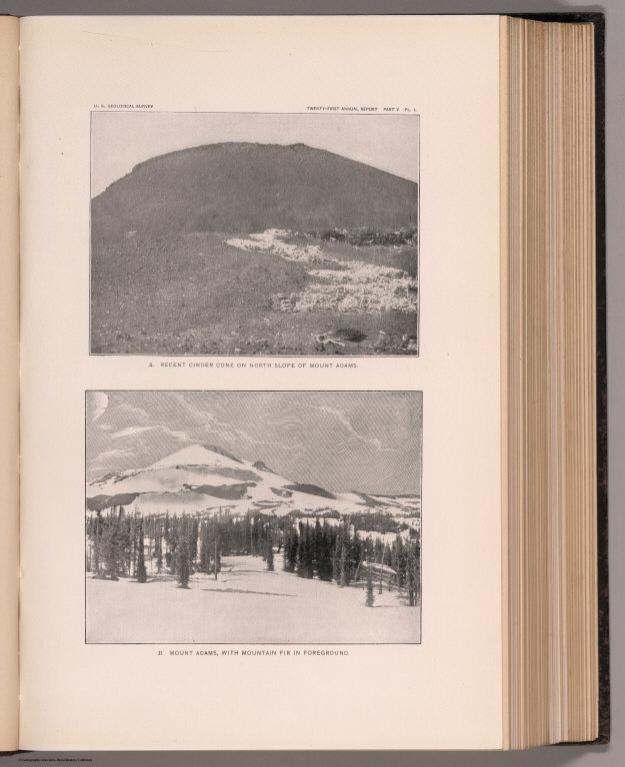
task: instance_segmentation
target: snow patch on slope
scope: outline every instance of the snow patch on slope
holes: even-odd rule
[[[158,461],[147,468],[156,469],[180,466],[207,465],[216,468],[226,467],[233,468],[240,467],[242,463],[215,451],[210,450],[200,445],[196,444],[181,449],[168,456]]]
[[[355,260],[340,260],[324,254],[319,245],[295,245],[284,241],[290,232],[279,229],[269,229],[259,233],[252,233],[246,238],[233,238],[226,240],[226,244],[241,250],[268,252],[286,260],[328,268],[311,269],[307,274],[316,279],[301,292],[276,296],[273,303],[274,309],[285,312],[326,311],[337,311],[342,313],[361,312],[372,314],[391,311],[417,313],[417,280],[402,270],[394,267],[380,266]]]

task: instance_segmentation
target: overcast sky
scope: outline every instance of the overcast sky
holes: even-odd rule
[[[421,469],[422,394],[417,392],[88,392],[87,397],[87,479],[97,478],[109,472],[147,467],[164,457],[191,444],[216,445],[247,461],[262,460],[274,471],[293,481],[313,483],[334,491],[360,490],[364,492],[396,494],[421,492]]]
[[[186,113],[147,112],[92,112],[92,195],[96,196],[114,181],[129,173],[137,163],[168,152],[205,144],[225,142],[251,142],[285,144],[302,143],[337,153],[414,181],[419,179],[419,158],[418,115],[320,113],[298,114]]]

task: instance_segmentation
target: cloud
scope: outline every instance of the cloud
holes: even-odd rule
[[[88,398],[88,409],[91,422],[95,422],[101,417],[108,407],[109,399],[107,394],[103,392],[90,392]]]
[[[190,403],[182,393],[176,392],[171,395],[173,400],[179,404],[190,419],[196,428],[200,429],[202,433],[211,435],[220,439],[227,440],[229,444],[236,443],[237,438],[248,444],[264,444],[253,438],[247,431],[237,427],[232,423],[227,423],[222,420],[213,412],[199,408]],[[213,403],[214,408],[217,403]]]
[[[182,431],[172,430],[167,427],[160,425],[155,425],[151,426],[133,426],[124,428],[109,435],[111,439],[116,439],[132,437],[136,436],[142,433],[155,430],[159,430],[179,441],[188,441],[188,436],[186,432]]]
[[[160,428],[167,434],[175,439],[182,441],[190,441],[188,434],[184,431],[168,429],[170,428],[162,426],[158,428]]]
[[[110,458],[115,457],[119,455],[128,454],[132,452],[132,450],[128,448],[115,448],[104,451],[97,456],[95,460],[99,461]]]
[[[123,456],[132,455],[133,451],[127,448],[122,449],[110,449],[102,452],[95,457],[91,463],[90,469],[92,471],[103,468],[107,468],[110,466],[111,462]]]
[[[316,405],[314,409],[335,417],[345,428],[351,437],[360,441],[377,449],[388,452],[400,452],[393,448],[384,447],[380,439],[367,437],[363,435],[355,429],[351,422],[343,412],[327,405]]]
[[[383,445],[377,437],[371,438],[365,437],[353,427],[351,422],[342,411],[328,405],[315,405],[314,409],[335,417],[345,428],[350,436],[366,444],[381,450]]]
[[[122,402],[116,406],[115,411],[116,419],[122,419],[127,422],[131,421],[137,424],[145,424],[150,421],[150,417],[146,411],[142,408],[125,402]]]
[[[110,434],[110,439],[117,439],[135,436],[146,431],[156,428],[152,426],[136,426],[132,427],[128,427]]]
[[[277,441],[268,439],[257,438],[245,430],[224,422],[211,415],[211,422],[205,426],[205,432],[213,437],[228,441],[234,450],[238,449],[241,443],[249,448],[253,449],[257,447],[268,446],[278,447],[284,449],[294,450],[303,447],[299,442],[288,443],[284,440]]]

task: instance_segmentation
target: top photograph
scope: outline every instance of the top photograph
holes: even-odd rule
[[[90,354],[100,355],[303,356],[323,355],[376,356],[419,355],[419,115],[412,113],[230,113],[95,111],[91,115]]]

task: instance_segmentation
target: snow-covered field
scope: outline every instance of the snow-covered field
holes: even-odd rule
[[[275,556],[275,571],[268,572],[261,558],[248,556],[224,557],[218,579],[199,573],[192,576],[188,589],[180,589],[172,576],[157,576],[143,584],[125,578],[116,582],[95,579],[87,572],[86,594],[87,641],[94,643],[146,642],[159,643],[380,643],[415,643],[421,640],[421,608],[407,606],[404,597],[384,589],[380,596],[376,583],[374,589],[375,603],[373,608],[365,606],[365,589],[359,585],[344,588],[316,579],[304,579],[282,570],[282,555]]]

